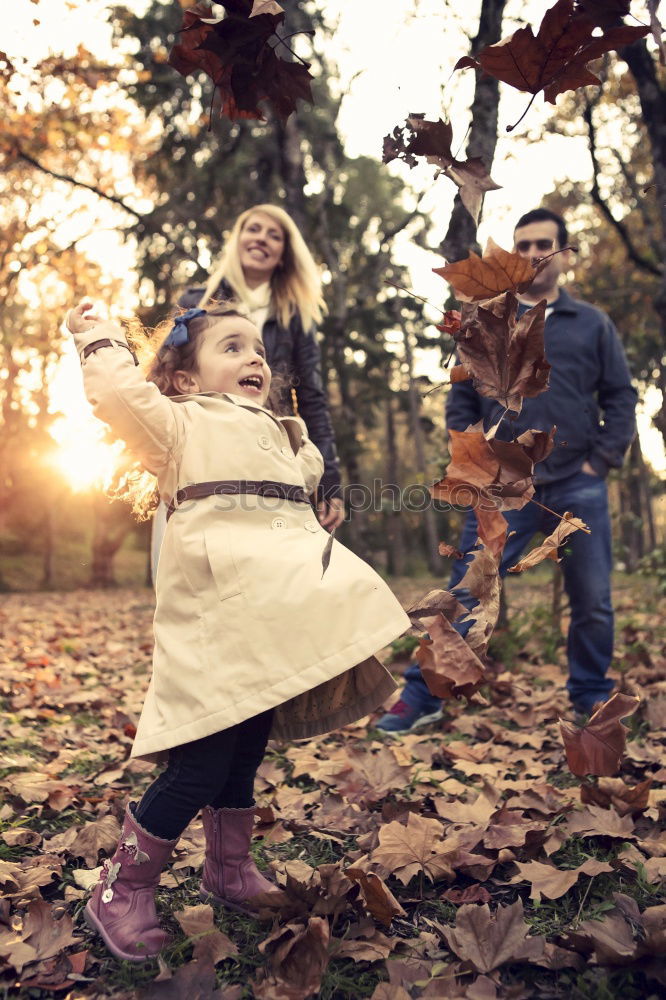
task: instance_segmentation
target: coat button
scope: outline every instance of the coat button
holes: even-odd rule
[[[292,448],[288,446],[283,446],[281,449],[282,454],[286,457],[293,458],[295,457]]]
[[[287,527],[286,522],[284,518],[280,517],[273,518],[271,525],[272,529],[283,529]]]
[[[304,527],[311,532],[317,532],[319,529],[319,525],[317,521],[311,520],[304,523]]]
[[[258,439],[258,443],[261,448],[268,451],[271,447],[271,441],[268,435],[260,435]]]

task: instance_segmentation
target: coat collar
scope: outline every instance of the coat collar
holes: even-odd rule
[[[561,288],[558,297],[550,306],[550,307],[554,313],[563,313],[576,314],[579,309],[579,305],[575,299],[563,288]]]
[[[245,397],[229,393],[203,392],[177,395],[169,398],[173,401],[178,402],[192,401],[202,403],[206,400],[224,400],[240,407],[264,413],[269,417],[279,426],[283,428],[287,434],[294,453],[298,452],[303,442],[303,433],[301,425],[297,418],[289,416],[282,417],[278,416],[269,409]]]

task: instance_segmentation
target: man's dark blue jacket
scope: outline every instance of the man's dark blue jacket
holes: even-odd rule
[[[587,303],[574,299],[562,289],[544,325],[545,356],[551,366],[549,388],[537,397],[524,399],[521,412],[517,417],[509,412],[501,422],[496,437],[508,441],[529,429],[548,431],[554,424],[557,428],[553,452],[535,470],[535,482],[545,483],[561,480],[579,471],[586,459],[598,475],[605,476],[610,468],[622,466],[624,454],[635,433],[635,407],[637,398],[618,333],[610,319],[600,310]],[[504,409],[497,401],[479,396],[470,380],[452,384],[446,403],[446,419],[448,428],[461,431],[482,419],[486,430],[500,419]]]

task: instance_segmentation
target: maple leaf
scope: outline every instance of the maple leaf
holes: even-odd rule
[[[591,20],[593,24],[602,28],[613,27],[626,16],[630,13],[630,6],[631,0],[576,0],[576,8],[581,10]]]
[[[634,823],[629,815],[620,816],[615,808],[606,809],[596,805],[590,804],[583,810],[573,813],[567,821],[565,829],[568,836],[574,835],[585,836],[603,836],[621,839],[633,839]]]
[[[379,845],[372,854],[372,860],[396,876],[405,886],[416,874],[423,873],[432,881],[443,875],[453,876],[453,870],[443,856],[456,848],[457,841],[444,842],[442,824],[436,820],[428,819],[409,812],[406,825],[394,820],[379,830]]]
[[[477,157],[463,161],[457,160],[451,150],[453,135],[450,121],[427,121],[423,114],[414,113],[407,118],[404,126],[395,128],[392,134],[384,138],[383,153],[383,162],[388,163],[397,158],[402,159],[411,167],[417,164],[417,156],[424,156],[427,162],[435,165],[458,186],[461,199],[465,207],[474,220],[477,222],[485,192],[501,188],[491,178],[481,158]]]
[[[231,119],[244,118],[264,119],[258,104],[267,99],[280,119],[286,120],[294,109],[298,98],[311,102],[309,63],[288,62],[280,58],[269,42],[284,19],[284,12],[278,4],[259,0],[223,0],[226,16],[220,19],[210,16],[213,10],[206,2],[199,2],[185,13],[179,41],[170,51],[168,63],[184,76],[201,70],[211,78],[220,95],[222,112]]]
[[[555,428],[549,433],[538,431],[527,431],[514,442],[505,442],[487,438],[480,422],[464,431],[449,430],[451,459],[445,478],[431,486],[431,495],[456,507],[465,506],[475,509],[496,510],[522,509],[534,494],[533,477],[534,464],[542,460],[552,449]]]
[[[581,777],[586,775],[613,776],[619,769],[625,746],[627,730],[620,720],[634,713],[639,704],[639,699],[616,693],[596,711],[582,729],[560,719],[560,728],[565,748],[568,765],[573,774]]]
[[[648,33],[649,28],[622,25],[605,29],[602,35],[594,35],[595,21],[572,0],[560,0],[546,12],[536,35],[530,26],[520,28],[512,35],[496,44],[487,46],[478,53],[476,64],[487,74],[521,91],[535,95],[543,89],[546,101],[554,103],[558,94],[584,86],[601,83],[599,78],[587,68],[587,64],[607,52],[629,44]],[[468,59],[463,65],[472,65]]]
[[[228,936],[217,929],[214,923],[214,915],[212,907],[208,904],[199,904],[192,906],[188,906],[174,914],[176,919],[186,936],[195,940],[193,956],[196,960],[201,958],[212,961],[214,965],[224,959],[238,954],[238,949]]]
[[[545,357],[543,336],[545,320],[546,301],[542,300],[517,319],[518,299],[510,292],[506,292],[489,302],[486,307],[475,305],[463,309],[463,316],[459,331],[454,335],[461,366],[479,395],[499,401],[504,408],[519,413],[522,408],[522,397],[534,397],[547,389],[550,366]]]
[[[589,529],[582,520],[575,517],[569,512],[565,512],[551,535],[547,536],[541,544],[533,549],[516,564],[507,570],[511,573],[519,573],[538,564],[547,558],[557,562],[561,561],[560,547],[568,536],[579,529],[589,533]]]
[[[546,864],[536,861],[525,863],[516,862],[519,873],[511,879],[511,883],[529,881],[532,885],[531,898],[539,900],[544,896],[550,899],[556,899],[566,894],[577,881],[580,876],[584,874],[592,877],[599,874],[613,872],[613,868],[610,864],[593,859],[589,859],[577,868],[565,870],[559,869],[551,864]]]
[[[543,954],[545,941],[541,938],[528,937],[529,927],[524,921],[522,900],[518,899],[513,905],[507,907],[499,906],[493,915],[486,903],[480,906],[471,904],[464,905],[457,911],[455,928],[441,928],[450,950],[464,961],[469,961],[477,972],[490,972],[507,962],[523,960],[533,960]]]
[[[481,258],[472,251],[469,256],[459,261],[451,262],[433,270],[453,287],[457,298],[463,302],[476,302],[495,298],[506,291],[523,292],[527,290],[534,279],[546,265],[549,258],[534,259],[525,257],[517,253],[504,250],[490,238]]]

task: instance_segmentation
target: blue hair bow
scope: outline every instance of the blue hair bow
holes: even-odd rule
[[[207,310],[199,308],[190,308],[175,319],[173,327],[163,343],[163,347],[180,347],[188,341],[189,337],[188,324],[190,320],[206,314]]]

